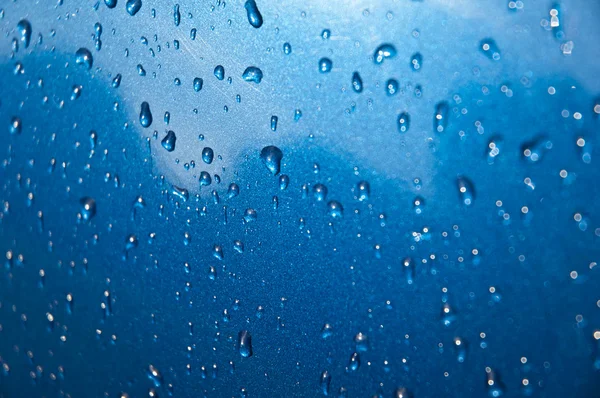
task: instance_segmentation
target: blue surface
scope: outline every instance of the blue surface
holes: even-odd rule
[[[598,145],[600,103],[599,5],[594,2],[420,1],[258,2],[126,1],[60,1],[49,4],[20,0],[0,3],[0,201],[0,252],[7,255],[0,276],[0,397],[167,397],[314,397],[344,393],[349,397],[442,397],[600,397],[600,237]],[[551,9],[558,13],[558,28],[551,25]]]

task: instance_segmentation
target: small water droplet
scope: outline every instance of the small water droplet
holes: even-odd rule
[[[332,61],[328,58],[324,57],[319,60],[319,71],[322,73],[328,73],[331,71],[332,67]]]
[[[241,356],[245,358],[252,357],[253,353],[252,341],[250,333],[246,330],[241,330],[238,335],[238,349]]]
[[[355,71],[352,76],[352,84],[353,90],[357,93],[361,93],[363,90],[363,82],[361,77],[359,73]]]
[[[398,129],[400,133],[406,133],[408,130],[410,126],[410,116],[407,112],[403,112],[398,116],[397,121]]]

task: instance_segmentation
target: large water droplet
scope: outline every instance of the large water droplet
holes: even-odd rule
[[[262,80],[263,76],[263,72],[257,67],[251,66],[246,68],[242,75],[242,77],[245,81],[249,82],[253,82],[257,84],[259,84]]]
[[[394,58],[397,53],[396,49],[393,45],[388,43],[384,43],[377,47],[374,53],[374,64],[382,64],[385,59]]]
[[[126,9],[128,13],[132,16],[136,15],[139,10],[141,9],[142,5],[142,0],[127,0],[126,5]]]
[[[209,147],[205,147],[202,151],[202,160],[207,164],[211,164],[213,160],[214,156],[214,151]]]
[[[244,6],[247,12],[248,21],[250,25],[257,29],[261,27],[263,23],[263,18],[256,4],[255,0],[246,0],[245,4]]]
[[[153,120],[152,116],[148,102],[144,101],[143,103],[142,101],[139,117],[140,124],[145,128],[147,128],[151,126]]]
[[[283,154],[281,150],[275,146],[266,146],[261,150],[260,157],[265,165],[268,169],[273,175],[277,175],[280,171],[281,163],[282,157],[283,159]]]
[[[78,65],[82,65],[86,66],[87,69],[91,69],[91,68],[93,64],[93,57],[90,51],[86,48],[79,48],[76,53],[76,64]]]
[[[331,200],[327,205],[329,217],[330,216],[333,218],[339,218],[343,217],[343,207],[341,203],[335,200]]]
[[[29,46],[32,33],[32,27],[29,21],[25,19],[22,20],[17,23],[17,29],[19,33],[21,42],[24,44],[25,48]]]
[[[161,144],[165,150],[166,149],[169,153],[175,150],[176,138],[174,131],[170,130],[169,129],[166,136],[162,139]]]

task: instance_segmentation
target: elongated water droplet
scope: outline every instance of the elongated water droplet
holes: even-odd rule
[[[547,136],[543,134],[541,134],[526,142],[521,146],[521,152],[523,159],[530,163],[536,163],[542,160],[545,154],[552,148],[553,144]]]
[[[263,72],[257,67],[251,66],[246,68],[242,75],[243,79],[248,82],[252,82],[258,84],[262,81],[263,76]]]
[[[145,128],[147,128],[151,126],[153,120],[152,116],[148,102],[144,101],[143,103],[142,101],[139,117],[140,124]]]
[[[439,133],[441,133],[445,131],[447,124],[448,113],[449,107],[447,101],[443,101],[436,104],[435,112],[434,117],[434,130]]]
[[[20,118],[15,116],[11,118],[11,121],[9,125],[9,132],[14,135],[19,134],[22,132],[22,123]]]
[[[496,398],[500,397],[504,395],[504,386],[500,379],[500,378],[496,371],[489,367],[485,367],[486,375],[486,385],[487,393],[489,397]]]
[[[497,61],[501,59],[500,51],[495,42],[493,39],[488,38],[483,40],[480,43],[480,48],[483,53],[490,59]]]
[[[161,386],[163,382],[163,378],[161,373],[160,372],[154,365],[150,364],[148,368],[148,374],[147,372],[148,377],[154,384],[157,388]]]
[[[113,79],[112,82],[112,86],[113,88],[117,88],[119,87],[121,83],[122,76],[121,74],[117,74]]]
[[[320,386],[322,393],[326,396],[328,396],[330,391],[331,377],[330,373],[327,371],[323,371],[320,378]]]
[[[250,333],[246,330],[241,330],[238,335],[238,346],[239,352],[241,356],[247,358],[253,356],[253,351],[251,337]]]
[[[408,130],[410,126],[410,116],[407,112],[403,112],[398,116],[397,121],[398,129],[400,133],[406,133]]]
[[[195,91],[198,92],[202,90],[203,86],[203,79],[198,77],[196,77],[193,82],[193,86]]]
[[[357,185],[356,189],[357,195],[356,193],[356,198],[360,201],[365,201],[369,199],[370,193],[370,184],[366,181],[360,181]]]
[[[272,116],[271,117],[271,129],[274,133],[277,129],[278,119],[278,117],[274,115]]]
[[[375,51],[373,56],[374,60],[374,63],[378,65],[383,63],[387,59],[395,57],[397,53],[396,49],[393,45],[388,43],[384,43],[377,47]]]
[[[468,346],[466,340],[460,337],[455,337],[453,341],[456,356],[459,363],[464,363],[466,359]]]
[[[355,353],[352,353],[347,368],[348,371],[355,371],[359,369],[360,365],[360,356],[357,352],[353,352]]]
[[[361,93],[363,90],[363,82],[361,77],[359,73],[355,71],[352,76],[352,84],[353,90],[357,93]]]
[[[257,6],[255,0],[246,0],[244,7],[245,7],[247,14],[248,21],[252,27],[257,28],[257,29],[261,27],[263,23],[263,18]]]
[[[466,206],[471,206],[475,198],[475,192],[474,187],[472,183],[468,178],[460,175],[457,179],[457,185],[461,202]]]
[[[280,171],[281,161],[283,157],[283,153],[280,149],[275,146],[266,146],[261,150],[260,157],[265,165],[268,169],[273,175],[277,175]]]
[[[314,198],[318,201],[323,201],[326,199],[328,191],[326,186],[322,184],[318,183],[313,186],[313,192]]]
[[[21,42],[22,42],[25,47],[27,49],[30,43],[32,32],[32,27],[29,21],[25,19],[22,20],[17,23],[17,29],[19,33]]]
[[[173,15],[174,23],[176,27],[180,25],[181,16],[180,12],[180,8],[179,4],[175,4],[173,12]]]
[[[165,150],[166,149],[169,153],[175,150],[176,138],[174,131],[170,130],[169,129],[166,136],[162,139],[161,144]]]

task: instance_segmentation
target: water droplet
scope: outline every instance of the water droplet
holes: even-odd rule
[[[483,53],[490,59],[497,61],[501,59],[500,51],[497,46],[494,40],[489,38],[485,39],[480,42],[480,48]]]
[[[223,80],[225,75],[225,70],[223,66],[221,65],[217,65],[214,70],[214,76],[219,80]]]
[[[521,153],[523,158],[530,163],[536,163],[542,160],[545,154],[551,149],[553,145],[549,138],[545,134],[540,134],[531,140],[524,143],[521,147]]]
[[[211,164],[213,160],[214,156],[214,151],[209,147],[205,147],[202,151],[202,160],[207,164]]]
[[[425,201],[421,196],[417,196],[413,201],[413,208],[416,214],[418,215],[422,214],[425,205]]]
[[[142,127],[147,128],[151,125],[153,120],[152,116],[148,102],[145,101],[141,103],[141,108],[139,116],[139,120]]]
[[[393,45],[388,43],[384,43],[377,47],[374,53],[374,63],[378,65],[383,63],[385,59],[387,59],[395,57],[397,53],[396,49]]]
[[[278,148],[274,146],[266,146],[261,150],[260,157],[265,165],[272,174],[276,175],[280,172],[281,162],[283,155],[282,151]]]
[[[500,155],[503,144],[503,140],[501,136],[497,135],[490,138],[487,145],[486,150],[486,155],[488,164],[493,164],[497,156]]]
[[[449,109],[448,103],[445,100],[436,104],[435,112],[434,117],[434,130],[439,133],[444,132],[447,126],[448,111]]]
[[[328,396],[330,391],[331,376],[329,372],[327,371],[323,371],[320,378],[320,386],[322,393],[326,396]]]
[[[17,30],[19,33],[21,42],[24,44],[25,48],[29,46],[31,38],[32,32],[32,27],[29,21],[25,19],[22,20],[17,23]]]
[[[500,379],[499,375],[492,369],[490,367],[486,367],[485,372],[486,370],[486,387],[488,396],[494,398],[500,397],[504,395],[504,388],[503,384]]]
[[[459,176],[457,179],[457,185],[461,202],[466,206],[470,206],[473,202],[475,198],[475,192],[474,187],[471,181],[467,178],[463,176]]]
[[[253,209],[246,209],[246,211],[244,213],[244,222],[247,223],[254,221],[258,218],[258,213]]]
[[[328,73],[331,71],[332,67],[332,61],[328,58],[324,57],[319,60],[319,71],[322,73]]]
[[[327,204],[328,212],[329,216],[333,218],[339,218],[343,217],[343,207],[341,203],[337,201],[333,200]]]
[[[171,130],[169,130],[164,138],[162,139],[161,144],[165,150],[166,149],[169,152],[175,151],[176,137],[175,133]]]
[[[238,347],[240,355],[245,358],[251,357],[253,355],[253,351],[251,337],[250,333],[246,330],[241,330],[238,335]]]
[[[394,398],[413,398],[412,394],[409,392],[407,388],[403,387],[400,387],[396,389],[394,393]]]
[[[413,284],[416,272],[416,268],[415,263],[410,257],[408,257],[403,260],[402,264],[404,273],[408,284]]]
[[[117,5],[117,0],[104,0],[105,5],[110,9],[115,8]]]
[[[314,198],[318,201],[323,201],[326,199],[328,191],[326,186],[322,184],[318,183],[316,184],[315,184],[313,188],[313,192]]]
[[[358,353],[354,352],[353,354],[352,352],[350,359],[349,358],[349,363],[347,367],[347,371],[355,371],[359,369],[360,365],[360,357]]]
[[[246,8],[248,21],[252,27],[257,28],[257,29],[261,27],[263,23],[263,18],[256,4],[255,0],[246,0],[244,7]]]
[[[159,388],[162,384],[163,382],[163,378],[160,372],[154,365],[150,364],[148,368],[148,378],[154,383],[155,387]]]
[[[113,88],[117,88],[120,86],[122,78],[122,76],[121,74],[117,74],[113,79],[112,82],[112,86]]]
[[[200,172],[199,181],[200,186],[208,186],[210,185],[212,181],[211,177],[209,173],[205,171]]]
[[[89,222],[96,214],[96,203],[94,199],[90,197],[84,197],[80,199],[81,210],[80,212],[82,221]]]
[[[411,63],[410,65],[413,71],[420,71],[422,64],[423,59],[421,54],[420,53],[416,53],[412,55],[411,59]]]
[[[292,47],[290,43],[286,42],[283,46],[283,50],[285,55],[288,55],[292,53]]]
[[[91,68],[93,64],[93,57],[90,51],[86,48],[79,48],[76,53],[76,64],[79,65],[84,65],[87,69],[91,69]]]
[[[363,82],[361,77],[359,73],[355,71],[352,76],[352,84],[353,90],[357,93],[361,93],[363,90]]]
[[[240,189],[238,185],[234,183],[231,183],[228,188],[228,193],[227,195],[230,199],[238,196],[240,191]]]
[[[279,186],[280,190],[286,190],[289,184],[289,177],[286,175],[284,174],[279,177]]]
[[[173,13],[174,23],[176,27],[180,25],[181,16],[180,12],[180,8],[179,4],[175,4]]]
[[[399,88],[399,84],[397,80],[395,79],[389,79],[386,83],[386,92],[388,96],[392,96],[396,94],[397,93]]]
[[[263,72],[257,67],[251,66],[246,68],[242,75],[243,79],[248,82],[252,82],[258,84],[262,81],[263,76]]]
[[[460,337],[455,337],[453,341],[454,348],[458,363],[464,363],[466,359],[468,346],[467,342],[462,338]]]
[[[398,116],[397,121],[398,129],[400,133],[406,133],[408,130],[410,126],[410,116],[407,112],[403,112]]]
[[[202,90],[203,86],[203,79],[198,77],[196,77],[193,82],[193,86],[195,91],[198,92]]]
[[[331,324],[327,323],[325,323],[321,331],[321,337],[324,339],[326,339],[332,336],[333,334],[333,327]]]
[[[271,117],[271,129],[274,133],[277,129],[278,119],[278,117],[274,115],[272,116]]]
[[[139,10],[141,9],[142,5],[142,0],[127,0],[126,5],[126,9],[128,13],[132,16],[136,15]]]
[[[371,187],[367,181],[359,181],[356,185],[356,198],[362,202],[369,199],[369,197],[371,194]]]
[[[11,118],[11,121],[9,125],[9,132],[14,135],[16,134],[20,134],[22,131],[22,123],[20,118],[15,116]]]

